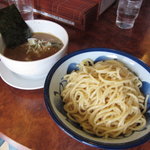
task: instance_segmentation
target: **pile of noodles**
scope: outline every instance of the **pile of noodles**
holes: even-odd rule
[[[79,65],[79,70],[71,72],[63,77],[67,80],[67,84],[60,95],[63,97],[64,104],[64,108],[67,113],[67,116],[72,120],[79,123],[86,132],[107,138],[110,137],[114,138],[123,135],[128,136],[134,131],[143,129],[146,124],[146,120],[144,116],[145,109],[145,98],[141,92],[139,88],[141,87],[142,83],[136,75],[132,72],[122,63],[116,60],[112,60],[100,61],[94,64],[93,60],[83,60]]]

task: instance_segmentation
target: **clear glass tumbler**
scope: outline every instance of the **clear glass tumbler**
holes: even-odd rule
[[[8,0],[9,4],[12,5],[10,4],[15,4],[18,9],[20,12],[24,20],[30,20],[34,19],[33,9],[32,4],[32,0]]]
[[[143,0],[119,0],[117,12],[116,23],[117,26],[122,29],[131,29],[134,25],[135,21],[139,14],[139,13]]]

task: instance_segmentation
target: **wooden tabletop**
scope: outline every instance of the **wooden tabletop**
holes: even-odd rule
[[[55,150],[94,150],[98,149],[83,144],[77,141],[69,136],[65,133],[57,126],[48,113],[44,102],[44,98],[43,93],[44,89],[32,90],[23,90],[17,89],[12,87],[7,84],[0,78],[0,131],[7,136],[19,143],[25,146],[34,150],[48,150],[52,149]],[[81,49],[97,47],[114,49],[126,52],[135,56],[142,60],[150,66],[150,4],[149,0],[144,0],[139,16],[137,19],[133,28],[129,30],[123,30],[118,28],[115,24],[117,4],[113,5],[99,17],[99,20],[94,23],[87,31],[80,31],[78,30],[63,24],[62,25],[67,31],[69,35],[69,40],[68,53]],[[150,150],[150,142],[146,143],[131,149],[134,150]]]

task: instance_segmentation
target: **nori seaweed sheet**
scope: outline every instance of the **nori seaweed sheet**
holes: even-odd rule
[[[6,47],[10,48],[15,47],[26,42],[28,38],[32,36],[32,33],[30,29],[23,19],[20,13],[17,8],[14,4],[11,5],[5,8],[0,9],[0,32],[2,35],[4,41],[6,45]]]

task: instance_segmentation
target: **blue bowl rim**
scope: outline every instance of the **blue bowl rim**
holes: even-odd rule
[[[93,147],[109,149],[122,149],[131,148],[142,144],[146,142],[150,139],[150,132],[148,133],[144,136],[139,139],[129,142],[117,144],[103,143],[89,140],[88,138],[85,138],[71,130],[67,127],[65,125],[59,118],[55,113],[50,102],[49,91],[49,86],[53,75],[59,66],[65,61],[70,58],[79,54],[85,53],[88,52],[97,52],[95,51],[102,52],[108,52],[118,54],[127,57],[141,65],[143,67],[150,73],[150,67],[146,64],[137,58],[125,52],[124,52],[117,50],[105,48],[89,48],[85,49],[82,49],[71,53],[65,56],[58,61],[50,70],[46,78],[44,86],[44,99],[47,110],[57,125],[66,133],[73,138],[80,142]]]

